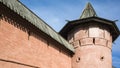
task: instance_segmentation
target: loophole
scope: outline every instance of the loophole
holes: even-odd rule
[[[80,61],[80,57],[79,56],[76,60],[76,62],[79,62]]]
[[[104,56],[103,55],[100,59],[102,62],[104,60]]]

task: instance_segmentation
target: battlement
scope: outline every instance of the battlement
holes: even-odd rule
[[[75,48],[79,47],[79,46],[94,45],[98,45],[107,47],[111,49],[112,45],[112,37],[109,29],[105,27],[108,27],[104,25],[103,27],[101,24],[91,23],[89,24],[81,25],[75,28],[70,32],[69,31],[68,39],[69,43],[71,43],[74,47]]]

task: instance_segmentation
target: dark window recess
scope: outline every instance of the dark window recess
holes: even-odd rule
[[[93,44],[95,44],[95,38],[93,38]]]
[[[104,60],[104,56],[100,57],[100,60],[103,61]]]
[[[30,38],[30,31],[28,31],[28,41]]]
[[[79,46],[81,46],[81,42],[79,40]]]
[[[80,61],[80,57],[79,56],[76,60],[76,62],[79,62]]]
[[[2,14],[0,14],[0,18],[2,18]]]

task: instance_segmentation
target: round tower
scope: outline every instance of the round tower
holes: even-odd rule
[[[112,68],[112,58],[111,54],[112,48],[112,42],[114,42],[114,41],[119,35],[120,34],[118,29],[115,23],[112,21],[98,17],[97,16],[97,15],[90,3],[88,3],[81,16],[80,19],[72,21],[69,21],[68,24],[66,24],[64,28],[60,31],[60,33],[63,37],[69,41],[69,43],[73,45],[75,50],[75,54],[73,55],[72,62],[72,68]]]

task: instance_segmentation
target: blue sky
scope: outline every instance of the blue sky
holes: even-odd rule
[[[79,18],[83,10],[84,9],[87,2],[90,2],[94,8],[98,16],[106,19],[113,20],[113,21],[115,20],[119,20],[117,23],[116,21],[116,23],[120,30],[120,1],[120,0],[19,0],[24,4],[37,15],[42,19],[49,25],[58,32],[59,32],[62,28],[67,22],[64,20],[75,20]],[[113,65],[118,68],[120,68],[120,37],[118,37],[116,41],[113,44],[112,55]]]

